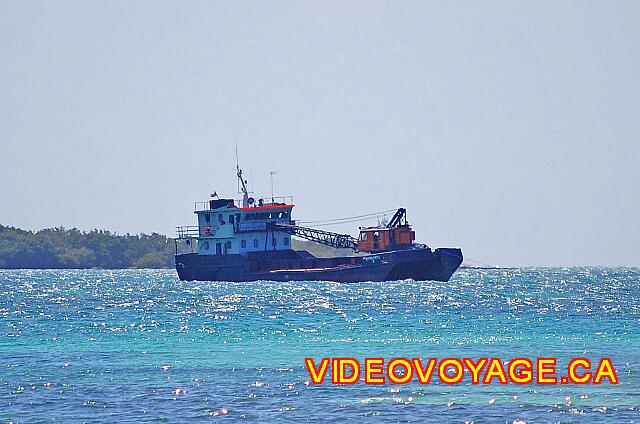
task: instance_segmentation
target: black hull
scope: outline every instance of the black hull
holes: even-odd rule
[[[278,251],[253,252],[246,256],[240,255],[199,255],[194,253],[175,255],[176,271],[181,280],[220,281],[230,281],[234,282],[263,280],[274,281],[322,281],[351,282],[400,280],[405,279],[447,281],[462,263],[463,257],[460,249],[450,248],[443,248],[432,250],[427,247],[381,253],[374,255],[351,257],[317,258],[305,251],[282,250]]]

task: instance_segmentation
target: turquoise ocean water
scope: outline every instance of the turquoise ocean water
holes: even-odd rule
[[[460,270],[448,283],[402,281],[350,284],[319,282],[273,283],[180,282],[172,270],[22,270],[0,271],[0,422],[215,422],[220,421],[287,422],[515,422],[640,422],[640,268],[571,268],[557,269]],[[303,360],[305,356],[406,357],[499,357],[505,360],[518,356],[557,356],[561,365],[570,357],[611,357],[621,380],[619,385],[499,385],[419,385],[309,386]]]

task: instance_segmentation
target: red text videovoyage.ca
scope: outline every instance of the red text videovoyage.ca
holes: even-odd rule
[[[516,358],[505,361],[499,358],[481,358],[477,359],[465,358],[395,358],[388,360],[379,357],[367,358],[362,361],[355,358],[343,357],[339,358],[324,358],[317,360],[306,358],[304,362],[312,384],[323,384],[329,374],[331,384],[355,384],[359,382],[366,384],[406,384],[413,381],[423,384],[431,384],[435,379],[444,384],[459,384],[465,381],[475,384],[598,384],[605,382],[612,384],[618,384],[617,374],[610,358],[601,358],[596,361],[581,357],[571,359],[565,367],[559,367],[557,359],[552,357],[528,358]]]

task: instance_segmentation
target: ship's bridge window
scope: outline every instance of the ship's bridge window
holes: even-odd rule
[[[230,240],[226,242],[226,245],[227,249],[231,249],[232,243]]]
[[[366,241],[367,239],[367,233],[365,232],[361,232],[360,235],[359,240],[362,241]]]
[[[284,219],[282,218],[287,218],[289,213],[287,212],[289,211],[282,211],[281,213],[280,211],[279,218]]]
[[[258,239],[254,239],[253,241],[253,245],[256,249],[258,247],[259,243]]]

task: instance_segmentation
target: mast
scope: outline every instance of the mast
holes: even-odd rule
[[[237,143],[236,146],[236,161],[237,177],[241,186],[241,190],[243,194],[243,196],[242,207],[245,208],[250,206],[248,201],[249,197],[247,188],[246,184],[247,182],[242,176],[242,171],[240,167],[239,166],[238,156]]]
[[[275,173],[276,175],[276,171],[272,171],[270,172],[271,184],[271,197],[272,203],[275,203],[274,195],[273,182],[273,177]]]

